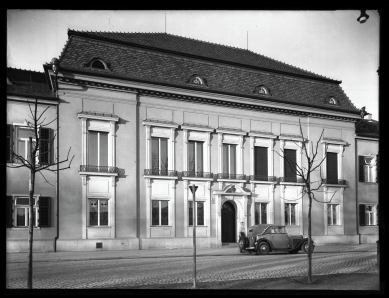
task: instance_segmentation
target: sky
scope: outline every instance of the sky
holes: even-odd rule
[[[364,106],[373,119],[379,120],[378,82],[380,17],[377,10],[366,10],[369,18],[363,25],[357,21],[361,11],[355,10],[312,11],[284,10],[151,10],[142,11],[138,10],[45,10],[7,10],[7,67],[43,72],[43,64],[50,62],[52,58],[60,56],[68,38],[67,33],[68,29],[80,31],[131,32],[163,32],[184,37],[245,49],[329,78],[342,81],[341,86],[345,93],[358,109]]]

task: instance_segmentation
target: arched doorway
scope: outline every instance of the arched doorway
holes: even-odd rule
[[[225,202],[222,206],[221,218],[222,226],[221,224],[222,236],[222,243],[231,242],[236,242],[235,231],[236,221],[235,208],[233,204],[229,202]]]

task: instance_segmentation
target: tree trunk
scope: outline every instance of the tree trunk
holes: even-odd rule
[[[35,180],[35,175],[34,168],[32,168],[31,170],[30,168],[29,187],[29,226],[28,249],[28,272],[27,287],[28,289],[32,289],[32,277],[33,267],[32,269],[33,256],[32,252],[33,248],[33,229],[34,225],[33,218],[34,220],[33,211],[33,200]],[[29,140],[30,144],[30,161],[32,165],[35,162],[32,150],[33,150],[32,141],[30,136]]]
[[[312,239],[311,232],[311,208],[312,200],[311,195],[308,191],[309,204],[308,213],[308,284],[311,284],[312,282],[312,249],[311,251],[312,244],[311,237]],[[310,191],[310,189],[307,190]]]

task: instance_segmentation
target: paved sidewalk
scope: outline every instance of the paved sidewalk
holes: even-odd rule
[[[73,260],[71,261],[82,260],[96,260],[119,259],[150,258],[173,257],[188,257],[193,256],[193,248],[187,248],[183,249],[160,249],[138,250],[123,250],[119,251],[105,250],[74,252],[33,252],[33,262],[55,262]],[[336,253],[349,252],[377,252],[377,244],[359,244],[357,245],[324,245],[315,247],[314,254],[332,252]],[[238,245],[227,245],[217,248],[199,248],[195,251],[197,256],[220,256],[235,255],[239,254],[238,249]],[[27,262],[28,254],[24,252],[22,253],[6,253],[6,261],[12,263]]]

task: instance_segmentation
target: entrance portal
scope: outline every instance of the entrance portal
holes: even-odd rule
[[[234,242],[236,241],[235,236],[236,228],[235,230],[236,224],[235,207],[229,202],[225,202],[222,207],[221,214],[221,222],[222,242]]]

